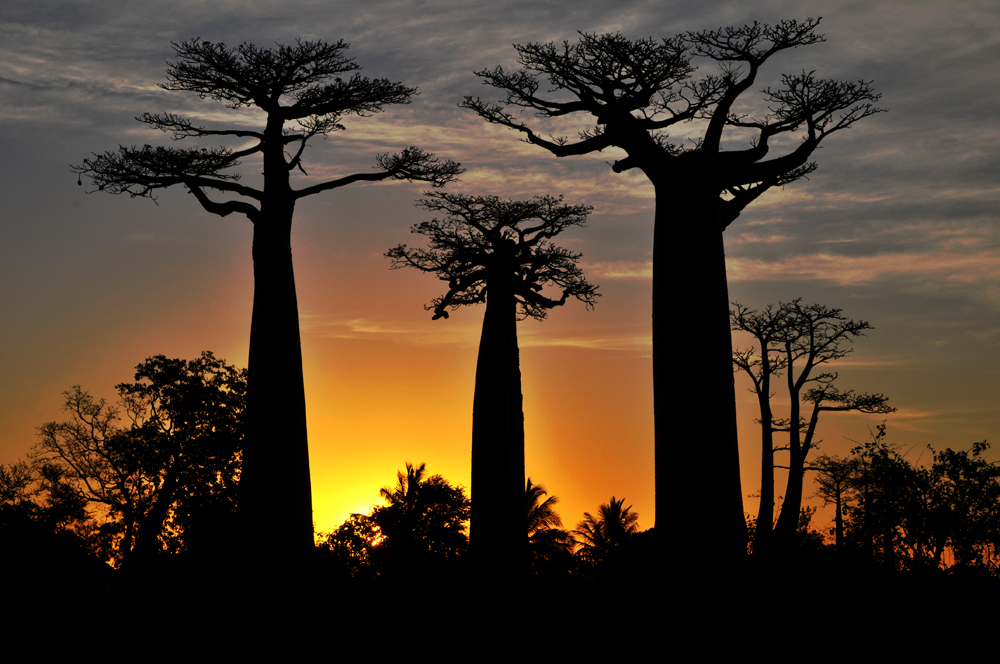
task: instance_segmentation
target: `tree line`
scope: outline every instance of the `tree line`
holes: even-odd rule
[[[6,562],[34,566],[39,559],[63,566],[67,560],[100,562],[128,572],[154,569],[170,558],[196,565],[232,559],[234,552],[251,545],[236,516],[245,438],[245,398],[247,373],[206,352],[190,361],[154,356],[136,366],[135,382],[118,384],[115,404],[96,399],[78,386],[64,393],[67,420],[39,426],[39,439],[26,460],[0,466],[0,534],[6,542]],[[387,505],[372,508],[369,514],[353,514],[333,532],[318,535],[318,564],[332,575],[357,581],[454,574],[468,566],[471,503],[463,487],[452,485],[440,475],[427,475],[425,464],[407,464],[395,483],[379,490]],[[520,535],[526,540],[521,571],[548,575],[600,571],[638,531],[638,515],[614,497],[593,516],[587,512],[575,531],[565,531],[554,508],[559,500],[529,478],[521,493]]]

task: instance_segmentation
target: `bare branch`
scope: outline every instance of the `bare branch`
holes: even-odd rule
[[[215,136],[251,137],[264,141],[264,133],[248,130],[211,130],[195,125],[189,120],[171,113],[157,114],[144,113],[134,119],[162,131],[171,133],[174,140],[190,137]]]
[[[443,160],[415,146],[411,146],[396,154],[383,153],[376,157],[376,165],[382,170],[377,172],[355,174],[302,189],[294,193],[296,198],[301,198],[327,190],[341,187],[359,181],[373,182],[389,179],[427,182],[437,188],[456,180],[464,171],[460,164],[449,159]]]

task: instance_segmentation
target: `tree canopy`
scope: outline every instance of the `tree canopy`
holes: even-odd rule
[[[724,198],[720,202],[723,226],[730,224],[746,206],[770,187],[791,183],[816,169],[807,158],[825,137],[883,110],[875,105],[880,97],[867,81],[844,82],[817,78],[814,71],[781,76],[781,87],[762,90],[768,111],[758,117],[733,111],[739,97],[752,87],[762,65],[778,52],[825,41],[816,30],[820,19],[805,19],[692,32],[668,38],[630,40],[619,33],[597,34],[581,32],[579,42],[515,44],[521,69],[513,72],[500,67],[474,72],[487,84],[506,94],[498,104],[467,95],[462,104],[490,122],[523,132],[526,141],[561,157],[598,152],[612,146],[626,150],[627,156],[611,164],[615,173],[637,167],[650,176],[680,177],[684,169],[699,164],[697,176]],[[565,136],[544,137],[511,109],[532,112],[538,119],[557,118],[577,113],[592,118],[595,125],[580,132],[578,141]],[[702,138],[690,145],[671,142],[666,130],[694,121],[703,121]],[[799,146],[786,155],[768,159],[771,138],[789,132],[803,136]],[[727,150],[727,130],[749,134],[749,147],[741,150]],[[719,71],[696,79],[695,57],[705,57],[718,62]],[[543,91],[540,78],[547,79],[551,87]]]
[[[77,497],[99,519],[98,546],[102,556],[121,565],[137,557],[147,558],[161,551],[201,550],[221,546],[219,539],[233,532],[243,436],[246,384],[246,373],[205,352],[192,362],[155,355],[136,367],[135,382],[118,384],[118,404],[97,400],[77,386],[65,393],[65,408],[71,419],[42,425],[31,457],[37,466],[59,469],[53,485]]]
[[[492,276],[494,290],[498,290],[501,276],[512,285],[518,318],[545,319],[548,309],[562,305],[570,298],[576,298],[592,308],[598,296],[597,287],[587,282],[577,263],[581,255],[553,245],[550,239],[569,228],[584,226],[591,206],[562,204],[562,197],[538,196],[529,201],[504,200],[494,196],[474,196],[441,192],[430,192],[416,204],[431,212],[443,213],[443,217],[419,223],[410,232],[429,237],[429,248],[423,249],[399,245],[386,254],[392,261],[392,268],[411,267],[435,274],[449,285],[448,291],[425,308],[434,312],[434,319],[449,317],[448,310],[465,305],[486,302]],[[547,297],[542,292],[546,285],[562,291],[555,297]]]
[[[381,488],[380,494],[387,504],[373,507],[368,515],[354,514],[338,528],[327,535],[322,545],[339,563],[349,576],[358,579],[381,577],[413,577],[441,571],[449,565],[455,568],[466,551],[468,542],[466,531],[471,509],[463,487],[452,485],[440,475],[426,476],[426,465],[422,463],[416,466],[407,462],[404,471],[397,472],[397,484]]]
[[[225,104],[228,108],[255,107],[267,114],[264,128],[213,128],[173,113],[141,113],[136,120],[171,135],[174,140],[193,138],[250,139],[251,145],[237,149],[223,146],[179,148],[145,145],[139,148],[123,146],[85,160],[73,171],[91,178],[98,190],[135,197],[155,197],[156,190],[183,184],[207,211],[224,216],[234,212],[243,213],[254,222],[265,209],[260,206],[282,180],[266,177],[276,171],[307,173],[302,162],[308,140],[346,129],[344,122],[349,116],[366,117],[382,112],[387,105],[408,104],[417,89],[386,79],[371,79],[356,73],[361,67],[343,53],[350,45],[342,40],[335,42],[297,40],[294,45],[277,44],[274,48],[262,48],[246,42],[234,47],[198,39],[172,44],[178,60],[168,63],[167,82],[159,85],[164,90],[190,92]],[[354,173],[286,193],[293,200],[356,182],[391,179],[424,181],[438,187],[456,178],[463,169],[451,160],[441,160],[419,148],[411,146],[396,154],[382,153],[375,158],[376,172]],[[264,160],[265,184],[262,190],[242,184],[236,169],[244,158],[260,153]],[[211,200],[206,189],[249,199]]]

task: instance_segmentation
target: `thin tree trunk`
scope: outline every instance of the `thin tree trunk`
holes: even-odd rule
[[[765,363],[762,376],[761,391],[758,396],[761,418],[761,479],[760,500],[753,545],[753,555],[762,558],[769,556],[773,536],[774,484],[773,415],[769,404],[770,392],[770,367]],[[766,348],[762,348],[763,360],[767,364]]]
[[[254,226],[253,254],[255,285],[248,368],[247,425],[239,497],[244,533],[256,535],[253,545],[261,559],[273,564],[303,555],[313,548],[312,506],[301,346],[290,242],[293,203],[263,205],[261,219]]]
[[[179,456],[175,451],[174,462],[169,468],[150,508],[145,515],[140,516],[138,520],[138,528],[130,562],[132,564],[146,564],[158,551],[158,539],[163,530],[164,525],[177,490],[181,464]]]
[[[499,581],[515,578],[519,574],[527,546],[524,506],[524,433],[519,356],[517,341],[515,300],[510,289],[503,288],[498,279],[491,278],[488,287],[487,303],[478,355],[473,413],[472,452],[472,493],[473,515],[470,537],[471,551],[481,578],[492,578]]]
[[[835,551],[839,553],[843,553],[844,526],[843,517],[843,509],[842,490],[838,487],[836,494],[835,509]]]
[[[799,394],[797,390],[790,390],[792,402],[790,425],[790,449],[789,468],[784,499],[775,530],[775,535],[778,545],[786,548],[794,546],[795,542],[802,502],[805,467],[806,459],[810,450],[817,423],[820,410],[818,405],[814,407],[804,441],[800,441],[800,427],[798,426],[799,410],[798,404]]]
[[[656,191],[656,213],[653,254],[653,346],[656,510],[657,536],[663,556],[699,566],[705,571],[730,568],[746,554],[747,530],[743,512],[736,419],[728,288],[717,192],[705,191],[703,183],[664,178],[659,183],[652,177]]]

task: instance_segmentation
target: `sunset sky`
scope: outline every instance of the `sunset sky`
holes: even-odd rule
[[[0,462],[14,462],[32,448],[39,424],[63,418],[61,393],[76,384],[109,401],[146,356],[193,358],[206,349],[236,365],[246,366],[253,289],[250,221],[209,215],[179,187],[153,201],[85,193],[69,166],[118,145],[169,145],[169,137],[133,120],[143,112],[177,112],[217,127],[254,124],[259,115],[160,88],[173,43],[197,37],[234,46],[245,40],[265,47],[301,39],[345,40],[365,76],[395,80],[420,89],[412,104],[345,121],[347,130],[310,143],[297,187],[372,168],[375,155],[414,145],[460,162],[469,170],[449,191],[523,198],[550,193],[595,208],[586,228],[569,231],[556,242],[583,254],[582,268],[603,294],[593,312],[576,302],[519,325],[526,429],[526,474],[560,498],[559,512],[568,528],[615,495],[638,512],[641,528],[653,526],[653,437],[650,314],[653,191],[640,173],[611,173],[615,152],[559,159],[457,106],[464,94],[500,99],[471,72],[515,63],[514,43],[575,40],[577,31],[660,38],[691,30],[821,16],[825,43],[785,52],[769,61],[740,111],[762,110],[761,88],[777,84],[780,74],[815,70],[818,77],[872,81],[888,110],[826,139],[814,156],[820,169],[807,180],[767,193],[744,213],[725,233],[731,298],[753,308],[797,298],[836,307],[875,326],[849,357],[835,364],[841,389],[885,393],[899,412],[887,417],[889,436],[916,463],[930,460],[926,446],[968,448],[977,440],[1000,441],[1000,7],[987,0],[927,0],[690,2],[382,1],[36,2],[0,8]],[[443,292],[441,281],[413,270],[391,270],[383,253],[399,243],[420,244],[409,227],[430,217],[412,204],[425,189],[419,183],[357,184],[309,198],[297,207],[292,241],[301,321],[316,527],[328,531],[353,512],[366,511],[407,460],[468,488],[474,372],[483,308],[468,307],[436,322],[422,307]],[[757,412],[748,380],[737,383],[744,496],[759,491]],[[845,454],[884,418],[828,413],[819,421],[823,453]],[[678,444],[703,446],[706,466],[713,464],[711,421],[702,440],[662,440],[662,455]],[[588,119],[548,126],[529,120],[546,131],[574,135]],[[247,159],[241,171],[252,184],[260,165]],[[698,323],[678,313],[677,324],[698,333]],[[697,126],[682,126],[674,137],[696,136]],[[699,73],[715,72],[712,62],[701,59]]]

